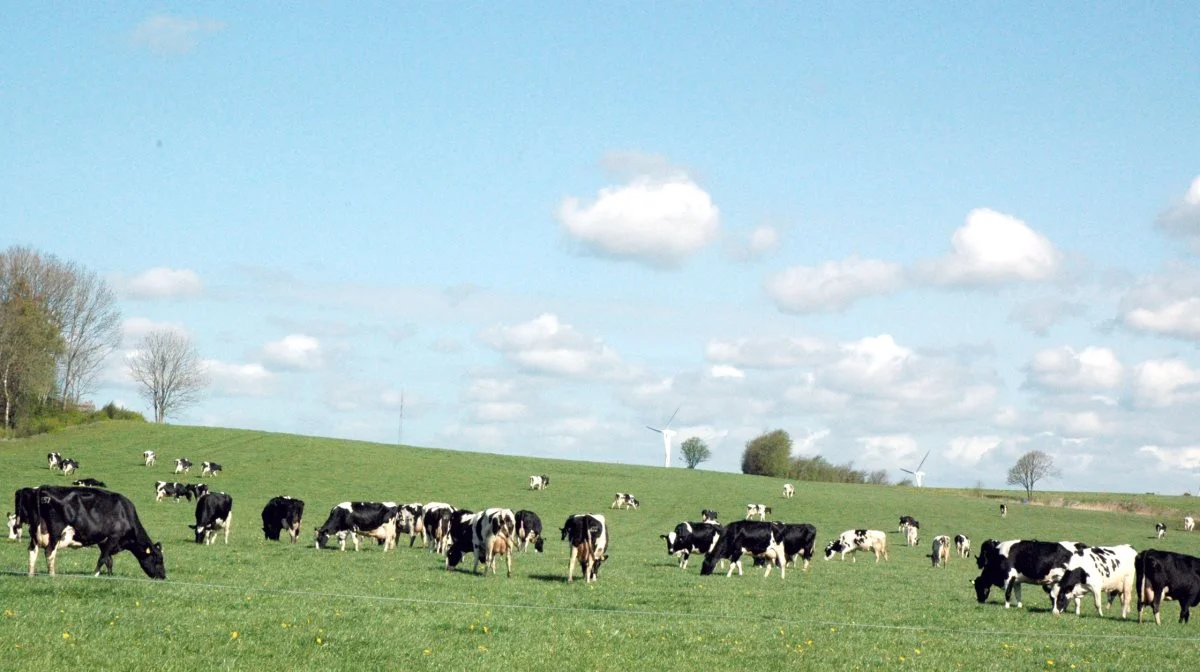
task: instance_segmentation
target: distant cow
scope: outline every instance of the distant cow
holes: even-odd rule
[[[277,496],[268,501],[261,514],[264,535],[267,540],[279,541],[282,530],[287,530],[290,536],[291,543],[297,543],[301,530],[304,501],[287,496]]]
[[[616,493],[614,499],[610,508],[621,509],[627,508],[638,509],[640,505],[640,503],[634,495],[627,493]]]
[[[121,494],[92,488],[43,486],[33,489],[27,522],[30,526],[29,574],[34,576],[37,553],[45,548],[49,574],[55,576],[57,553],[60,549],[99,546],[100,554],[95,571],[97,577],[105,568],[110,576],[113,572],[112,557],[124,549],[135,555],[145,574],[153,579],[166,579],[161,544],[152,541],[139,520],[133,504]]]
[[[316,549],[323,548],[331,535],[337,536],[339,543],[339,550],[345,551],[346,536],[350,536],[356,552],[360,550],[358,535],[367,536],[383,540],[385,552],[396,546],[396,522],[399,506],[393,502],[351,502],[347,501],[334,506],[322,526],[316,529]]]
[[[181,496],[190,501],[197,496],[193,487],[189,484],[177,482],[156,481],[155,486],[155,501],[161,501],[167,497],[172,497],[176,502]]]
[[[598,578],[598,571],[602,563],[608,559],[607,549],[608,537],[605,515],[597,514],[575,514],[568,517],[560,531],[563,540],[569,542],[571,549],[567,579],[569,583],[573,581],[573,574],[576,561],[580,565],[586,582],[595,582]]]
[[[904,533],[905,527],[914,527],[918,529],[920,528],[920,523],[914,517],[907,515],[899,516],[898,532]]]
[[[711,523],[717,523],[719,515],[717,511],[706,509],[701,510],[701,518],[702,522]]]
[[[944,567],[949,558],[950,538],[945,535],[938,535],[933,539],[931,560],[933,567]]]
[[[680,522],[673,531],[659,537],[667,541],[667,554],[679,557],[679,568],[686,569],[691,553],[706,554],[712,551],[721,537],[723,530],[717,523],[698,523]]]
[[[970,556],[971,552],[971,543],[969,537],[963,534],[957,534],[954,539],[956,551],[961,558],[966,558]]]
[[[1135,567],[1137,552],[1128,544],[1111,547],[1088,547],[1077,550],[1068,561],[1067,570],[1051,590],[1054,600],[1053,613],[1064,612],[1070,599],[1075,599],[1076,615],[1080,615],[1080,602],[1083,595],[1089,592],[1093,593],[1097,614],[1102,616],[1101,593],[1108,593],[1110,605],[1114,596],[1121,596],[1122,618],[1127,618],[1134,592],[1136,572]]]
[[[919,541],[919,528],[911,525],[907,525],[903,529],[907,545],[912,546],[918,545]]]
[[[1183,521],[1184,531],[1193,531],[1195,527],[1195,522],[1193,516],[1186,516]]]
[[[62,458],[59,464],[59,468],[65,475],[70,475],[79,469],[79,463],[77,460],[69,458]]]
[[[1161,522],[1155,523],[1156,537],[1160,539],[1164,538],[1167,530],[1166,525]]]
[[[1185,623],[1189,621],[1191,607],[1200,606],[1200,558],[1188,555],[1151,549],[1138,554],[1135,561],[1135,578],[1138,595],[1138,621],[1142,621],[1142,611],[1147,604],[1151,604],[1156,624],[1161,625],[1161,604],[1164,599],[1178,601],[1180,605],[1179,623]]]
[[[1000,542],[990,539],[982,544],[976,562],[982,573],[973,581],[978,602],[982,603],[986,601],[993,586],[1005,588],[1005,608],[1009,608],[1015,593],[1016,607],[1021,608],[1021,585],[1026,583],[1040,585],[1047,588],[1053,608],[1056,595],[1051,587],[1059,581],[1066,572],[1072,556],[1088,547],[1084,544],[1069,541],[1047,542],[1032,540],[1012,540]]]
[[[62,454],[58,452],[51,452],[47,454],[48,468],[52,470],[60,470],[60,464],[63,458]]]
[[[193,464],[188,458],[179,458],[175,460],[174,474],[184,473],[188,473]]]
[[[534,543],[535,551],[539,553],[543,552],[544,546],[544,539],[542,535],[542,522],[535,512],[528,510],[520,510],[515,513],[516,526],[515,541],[520,543],[522,552],[526,552],[530,542]]]
[[[222,471],[222,467],[220,464],[213,462],[206,461],[202,463],[202,470],[201,477],[210,476],[215,476]]]
[[[147,450],[143,452],[144,463],[146,467],[150,467],[156,464],[156,452],[151,450]]]
[[[1002,503],[1000,506],[1000,514],[1003,519],[1007,516],[1008,510],[1007,504]]]
[[[210,492],[197,499],[195,514],[196,523],[190,526],[195,532],[195,541],[199,544],[212,545],[219,530],[224,530],[224,542],[227,546],[231,525],[231,511],[233,503],[232,497],[222,492]]]
[[[845,554],[850,553],[852,558],[852,562],[856,562],[856,552],[861,551],[872,551],[877,564],[881,556],[884,560],[888,560],[886,534],[880,530],[853,529],[843,533],[825,547],[825,559],[829,560],[836,554],[840,554],[840,559],[844,561]]]
[[[534,490],[544,490],[549,484],[550,480],[547,475],[531,475],[529,478],[529,489]]]
[[[785,483],[782,488],[783,497],[789,499],[794,497],[795,492],[795,488],[793,484],[789,483]]]
[[[731,576],[735,566],[740,577],[743,573],[741,562],[742,556],[748,554],[756,558],[763,558],[768,562],[764,577],[769,576],[772,565],[778,565],[781,579],[785,577],[786,553],[782,540],[783,524],[744,520],[730,523],[715,546],[705,557],[701,570],[701,575],[711,575],[719,560],[728,559],[731,564],[726,576]]]
[[[472,543],[476,558],[473,571],[477,571],[480,564],[484,565],[484,575],[490,569],[495,575],[497,558],[502,556],[506,559],[507,569],[507,576],[512,577],[512,539],[516,529],[515,514],[508,508],[488,508],[479,514],[472,523]]]
[[[763,504],[747,504],[746,520],[752,520],[756,518],[760,521],[764,521],[766,516],[772,514],[772,508]]]
[[[433,552],[440,554],[444,554],[449,543],[449,536],[451,520],[451,515],[456,509],[447,503],[437,502],[431,502],[424,505],[421,513],[423,538],[426,546]]]
[[[73,481],[73,485],[80,486],[102,487],[106,487],[106,484],[102,481],[92,478],[86,478]]]

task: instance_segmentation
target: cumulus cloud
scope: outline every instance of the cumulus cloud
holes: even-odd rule
[[[1134,403],[1142,407],[1167,407],[1185,403],[1193,403],[1200,400],[1200,370],[1194,369],[1185,361],[1178,359],[1158,359],[1144,361],[1135,367],[1132,377],[1132,392]]]
[[[957,286],[996,285],[1016,281],[1032,282],[1050,280],[1058,274],[1062,265],[1062,255],[1048,239],[1015,217],[986,208],[979,208],[968,213],[965,225],[954,232],[951,242],[952,251],[942,258],[918,265],[920,274],[934,284]]]
[[[1156,226],[1163,232],[1172,237],[1184,239],[1190,243],[1194,251],[1200,251],[1200,176],[1196,176],[1181,201],[1161,213],[1156,221]]]
[[[1141,447],[1138,451],[1152,455],[1160,461],[1160,469],[1164,471],[1180,469],[1195,469],[1200,468],[1200,447],[1194,446],[1179,448],[1164,448],[1151,445]]]
[[[198,275],[193,271],[185,269],[173,269],[165,267],[155,267],[131,278],[127,278],[119,274],[111,277],[114,287],[124,297],[132,299],[178,299],[199,297],[203,292],[203,285]]]
[[[514,402],[487,402],[474,405],[474,419],[479,422],[511,422],[522,418],[526,413],[528,409],[525,404]]]
[[[285,337],[281,340],[268,343],[263,347],[262,355],[264,360],[275,368],[286,370],[313,370],[321,368],[325,364],[321,344],[317,338],[301,334],[293,334]]]
[[[753,230],[744,238],[734,238],[729,241],[727,249],[729,256],[736,261],[747,262],[760,260],[778,249],[780,242],[780,233],[777,228],[767,225],[760,225]]]
[[[674,269],[715,238],[719,227],[720,213],[709,194],[682,172],[666,176],[641,175],[622,185],[601,189],[593,201],[585,204],[575,197],[566,197],[558,208],[557,217],[563,229],[585,252],[599,256],[642,263],[659,269]]]
[[[1190,340],[1200,340],[1200,272],[1193,268],[1177,264],[1167,266],[1163,273],[1142,278],[1121,300],[1118,309],[1121,323],[1133,330]]]
[[[220,31],[225,27],[222,22],[204,19],[189,19],[166,15],[155,15],[144,20],[135,27],[130,38],[132,43],[161,55],[174,55],[190,52],[198,46],[201,37],[208,33]]]
[[[963,467],[972,467],[976,465],[991,451],[1001,444],[1001,438],[994,436],[968,436],[953,438],[950,442],[948,448],[941,454],[947,459]]]
[[[1031,385],[1058,390],[1081,390],[1114,389],[1122,384],[1125,369],[1111,349],[1100,347],[1087,347],[1079,351],[1065,347],[1046,349],[1036,352],[1028,369]]]
[[[254,363],[239,364],[212,360],[203,360],[202,365],[216,394],[226,396],[239,396],[262,397],[271,394],[274,376],[260,364]]]
[[[481,336],[484,341],[522,369],[530,372],[555,376],[589,379],[628,379],[635,373],[612,348],[604,344],[600,338],[587,336],[570,325],[562,324],[555,314],[543,314],[534,320],[513,326],[500,325],[486,329]]]
[[[1047,297],[1016,304],[1009,315],[1009,321],[1018,324],[1030,332],[1040,336],[1046,335],[1051,327],[1066,318],[1084,315],[1087,310],[1086,305],[1078,302],[1073,302],[1055,297]]]
[[[813,363],[821,355],[829,350],[831,346],[819,339],[807,337],[793,337],[774,339],[741,339],[734,341],[712,341],[706,347],[705,355],[712,362],[748,368],[766,369],[787,368]]]
[[[721,378],[740,379],[745,378],[745,373],[736,367],[729,365],[715,365],[710,368],[710,375],[714,378]]]
[[[815,267],[795,266],[767,277],[764,284],[766,291],[781,311],[794,314],[842,312],[858,300],[868,296],[886,294],[896,291],[903,284],[904,272],[900,265],[880,260],[862,260],[852,257],[842,261],[830,261]]]

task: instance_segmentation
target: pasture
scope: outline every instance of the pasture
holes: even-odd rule
[[[998,517],[996,501],[929,489],[797,483],[795,498],[783,500],[780,480],[710,472],[547,460],[394,446],[247,431],[112,422],[0,444],[0,493],[8,512],[15,488],[93,476],[131,499],[152,538],[163,543],[168,581],[149,582],[128,552],[115,556],[115,577],[92,578],[98,551],[92,548],[60,552],[57,577],[26,577],[26,545],[0,540],[0,667],[26,670],[85,669],[268,669],[776,669],[795,666],[846,669],[913,666],[919,669],[1161,669],[1192,664],[1200,639],[1200,624],[1177,625],[1178,605],[1165,605],[1163,627],[1119,620],[1119,603],[1099,619],[1087,598],[1082,615],[1052,616],[1042,590],[1027,586],[1024,609],[1004,610],[1002,591],[980,606],[968,582],[978,574],[974,561],[953,556],[945,569],[930,568],[930,545],[935,534],[968,533],[976,549],[984,539],[1033,538],[1153,547],[1200,555],[1200,535],[1181,531],[1181,518],[1170,519],[1167,538],[1153,540],[1153,519],[1131,514],[1012,504],[1007,519]],[[345,500],[443,501],[477,511],[489,506],[536,510],[546,527],[546,554],[517,554],[512,577],[471,575],[472,559],[448,573],[441,558],[401,541],[397,552],[384,553],[372,542],[360,553],[313,549],[312,533],[333,506]],[[681,571],[659,536],[706,508],[717,509],[724,524],[740,518],[751,501],[773,507],[771,519],[815,524],[819,532],[813,568],[766,579],[747,560],[745,577],[699,576],[700,557]],[[196,545],[190,528],[195,504],[154,501],[154,480],[200,481],[197,466],[187,478],[172,476],[173,459],[220,461],[226,471],[207,483],[234,496],[231,544]],[[601,512],[609,517],[610,555],[597,584],[565,583],[568,549],[557,533],[568,513]],[[861,552],[857,563],[822,560],[821,549],[838,533],[858,526],[888,531],[890,562],[877,564]],[[306,501],[302,544],[264,541],[259,514],[267,499],[283,493]],[[911,514],[922,522],[920,546],[906,547],[895,525],[900,514]],[[74,478],[46,470],[45,454],[54,450],[81,461]],[[609,511],[614,492],[634,492],[642,509]],[[552,484],[541,492],[527,489],[529,474],[549,474]],[[142,450],[158,452],[157,467],[142,466]],[[1185,510],[1190,498],[1158,498]]]

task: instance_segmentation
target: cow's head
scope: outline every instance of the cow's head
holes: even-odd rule
[[[19,538],[17,532],[21,523],[16,514],[7,512],[6,517],[7,532],[9,540],[18,540]]]
[[[841,539],[835,539],[827,544],[824,551],[825,560],[829,560],[836,554],[843,552],[847,548]]]
[[[676,552],[675,544],[677,539],[677,534],[673,531],[668,534],[660,535],[661,538],[667,541],[667,552],[669,556]]]
[[[319,550],[324,547],[329,537],[329,533],[321,528],[314,528],[315,537],[315,548]]]
[[[535,542],[535,551],[542,554],[544,547],[544,539],[539,535]]]
[[[148,544],[139,549],[135,548],[134,552],[143,570],[151,579],[162,580],[166,579],[165,567],[161,543]]]
[[[981,603],[985,602],[989,596],[992,585],[991,581],[986,579],[985,576],[981,576],[974,579],[972,583],[976,592],[977,601]]]
[[[192,524],[187,526],[195,531],[195,542],[199,544],[203,543],[206,531],[210,528],[206,525],[196,525]]]

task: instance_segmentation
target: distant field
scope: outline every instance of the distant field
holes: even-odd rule
[[[1130,513],[1012,504],[1007,520],[997,517],[997,500],[962,491],[799,483],[794,500],[780,498],[781,480],[720,473],[509,457],[234,430],[107,423],[25,440],[0,442],[0,492],[7,512],[16,487],[72,480],[45,468],[45,453],[56,450],[81,461],[80,477],[93,476],[131,498],[151,536],[164,544],[168,581],[149,582],[128,552],[115,557],[115,579],[93,579],[96,549],[63,551],[57,579],[25,577],[25,544],[0,543],[0,669],[276,669],[755,670],[794,668],[849,669],[911,665],[923,669],[1160,669],[1195,665],[1200,623],[1180,627],[1174,602],[1165,607],[1164,627],[1100,617],[1085,601],[1083,617],[1051,615],[1040,589],[1026,589],[1025,609],[1006,611],[996,595],[980,606],[967,582],[978,574],[972,561],[953,558],[947,569],[930,569],[929,544],[935,534],[968,533],[976,546],[986,538],[1070,539],[1095,544],[1128,543],[1200,555],[1200,535],[1181,532],[1179,519],[1170,519],[1167,538],[1154,541],[1152,519]],[[333,505],[347,500],[446,501],[475,511],[492,505],[536,510],[547,527],[546,554],[517,554],[513,576],[472,576],[470,570],[445,572],[440,558],[405,545],[385,555],[373,544],[358,553],[314,550],[311,535]],[[718,509],[724,522],[739,519],[749,501],[772,505],[775,519],[816,524],[819,548],[845,528],[868,527],[889,531],[891,561],[875,565],[867,555],[856,563],[816,560],[811,570],[763,580],[758,569],[739,577],[699,576],[699,558],[682,572],[659,537],[681,520],[696,520],[702,508]],[[194,460],[193,481],[202,460],[220,461],[226,471],[211,483],[235,498],[231,544],[202,547],[192,542],[193,505],[153,501],[153,481],[170,479],[174,457]],[[556,533],[567,514],[598,511],[609,515],[611,559],[595,585],[564,583],[568,550]],[[268,499],[282,493],[306,500],[305,532],[302,545],[263,541],[259,512]],[[920,547],[906,548],[894,527],[900,514],[912,514],[923,523]],[[634,492],[643,503],[640,511],[608,511],[614,491]],[[1155,497],[1158,510],[1190,511],[1191,497]],[[525,489],[529,474],[550,474],[551,486],[541,493]],[[158,467],[142,467],[141,452],[158,451]]]

